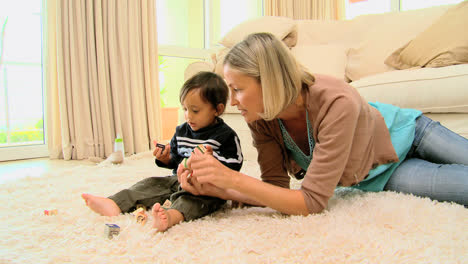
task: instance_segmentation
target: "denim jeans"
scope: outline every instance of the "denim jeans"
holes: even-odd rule
[[[390,190],[405,193],[409,193],[419,196],[428,197],[434,200],[443,201],[452,201],[467,206],[468,204],[468,140],[427,117],[423,115],[416,120],[415,140],[407,156],[394,172],[383,190]]]

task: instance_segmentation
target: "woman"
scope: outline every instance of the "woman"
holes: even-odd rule
[[[224,59],[224,77],[231,91],[231,105],[237,106],[252,132],[254,145],[257,149],[262,181],[227,168],[210,156],[196,152],[192,159],[193,172],[190,184],[186,180],[187,173],[179,169],[179,178],[182,188],[194,194],[211,195],[254,205],[267,206],[287,214],[302,214],[319,213],[324,209],[337,186],[350,186],[369,191],[393,190],[428,197],[441,201],[453,201],[464,205],[468,205],[468,140],[456,134],[412,109],[401,109],[395,106],[378,103],[367,103],[356,90],[346,83],[328,76],[312,75],[299,65],[283,43],[269,33],[255,33],[233,47]],[[304,179],[299,190],[289,190],[289,175]]]

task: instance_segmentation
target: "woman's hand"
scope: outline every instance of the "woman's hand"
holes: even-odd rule
[[[197,148],[191,156],[187,161],[187,167],[185,167],[183,163],[180,163],[177,170],[178,180],[181,185],[181,188],[195,195],[201,195],[212,196],[217,197],[222,199],[226,199],[227,194],[226,190],[218,187],[208,182],[200,183],[198,179],[195,175],[193,169],[193,160],[195,156],[204,156],[209,157],[216,161],[217,161],[212,155],[213,151],[211,147],[207,145],[206,149],[206,153],[201,153]],[[224,167],[225,166],[218,162],[220,166]]]
[[[185,168],[183,164],[179,164],[177,172],[178,180],[181,186],[181,188],[195,195],[199,195],[214,196],[220,198],[224,197],[225,195],[223,190],[209,183],[205,184],[200,184],[195,177],[188,177],[193,172],[189,169]]]
[[[192,183],[191,178],[189,181],[188,177],[191,173],[191,170],[185,168],[183,164],[181,162],[178,167],[177,172],[178,180],[180,184],[181,188],[193,194],[194,195],[201,195],[200,187],[198,183],[197,181],[197,184],[198,188],[195,187]]]
[[[153,152],[153,154],[156,158],[158,160],[166,164],[169,164],[170,160],[170,150],[171,148],[169,144],[165,145],[165,147],[163,148],[159,147],[156,143],[158,142],[154,142],[156,146],[156,147]]]
[[[191,158],[190,164],[192,172],[192,180],[194,180],[201,185],[210,184],[220,189],[225,190],[233,187],[234,182],[233,179],[235,175],[234,171],[224,165],[212,156],[213,151],[210,146],[206,146],[207,152],[204,154],[197,149],[192,153]]]

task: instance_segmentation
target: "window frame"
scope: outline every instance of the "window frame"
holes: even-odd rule
[[[48,144],[47,131],[47,106],[46,102],[47,102],[45,86],[45,82],[46,78],[44,68],[45,55],[44,48],[46,44],[46,41],[44,37],[44,33],[46,30],[45,21],[46,11],[46,1],[41,0],[41,9],[40,13],[41,33],[42,39],[41,56],[41,60],[40,64],[41,68],[42,83],[42,98],[43,120],[43,143],[41,144],[37,143],[20,145],[22,144],[2,147],[0,149],[0,162],[3,161],[20,160],[24,159],[41,158],[49,156]],[[16,62],[7,62],[11,64]],[[35,64],[33,63],[26,63],[29,64]]]
[[[209,60],[211,55],[223,47],[217,44],[217,40],[213,40],[214,32],[214,28],[213,23],[210,22],[213,16],[213,0],[203,0],[203,12],[204,30],[203,28],[204,36],[204,41],[203,48],[193,48],[183,47],[171,45],[158,45],[158,55],[160,56],[177,57],[182,58],[199,59],[204,61]],[[265,15],[264,14],[264,8],[263,10],[264,0],[256,0],[259,8],[261,8],[261,16]]]
[[[405,0],[394,0],[390,0],[390,10],[388,11],[382,12],[380,13],[393,12],[403,12],[413,10],[413,9],[406,10],[402,10],[403,4],[400,2],[405,1]],[[353,19],[358,16],[362,15],[371,14],[378,14],[376,13],[365,13],[351,17],[352,16],[348,16],[347,11],[349,9],[349,5],[352,4],[363,1],[363,0],[352,3],[351,4],[349,0],[344,0],[345,2],[345,19],[348,20]],[[448,3],[446,4],[450,4],[452,3]],[[424,8],[428,8],[430,7],[426,7]],[[407,1],[409,1],[410,0],[406,0]],[[436,6],[438,5],[433,5]]]

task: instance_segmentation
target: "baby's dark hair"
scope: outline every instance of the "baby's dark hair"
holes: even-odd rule
[[[185,82],[180,91],[179,98],[181,105],[189,92],[196,89],[200,89],[200,95],[202,99],[206,102],[211,104],[216,110],[219,103],[220,104],[226,105],[229,94],[229,90],[224,80],[217,74],[212,72],[203,71],[196,74]]]

